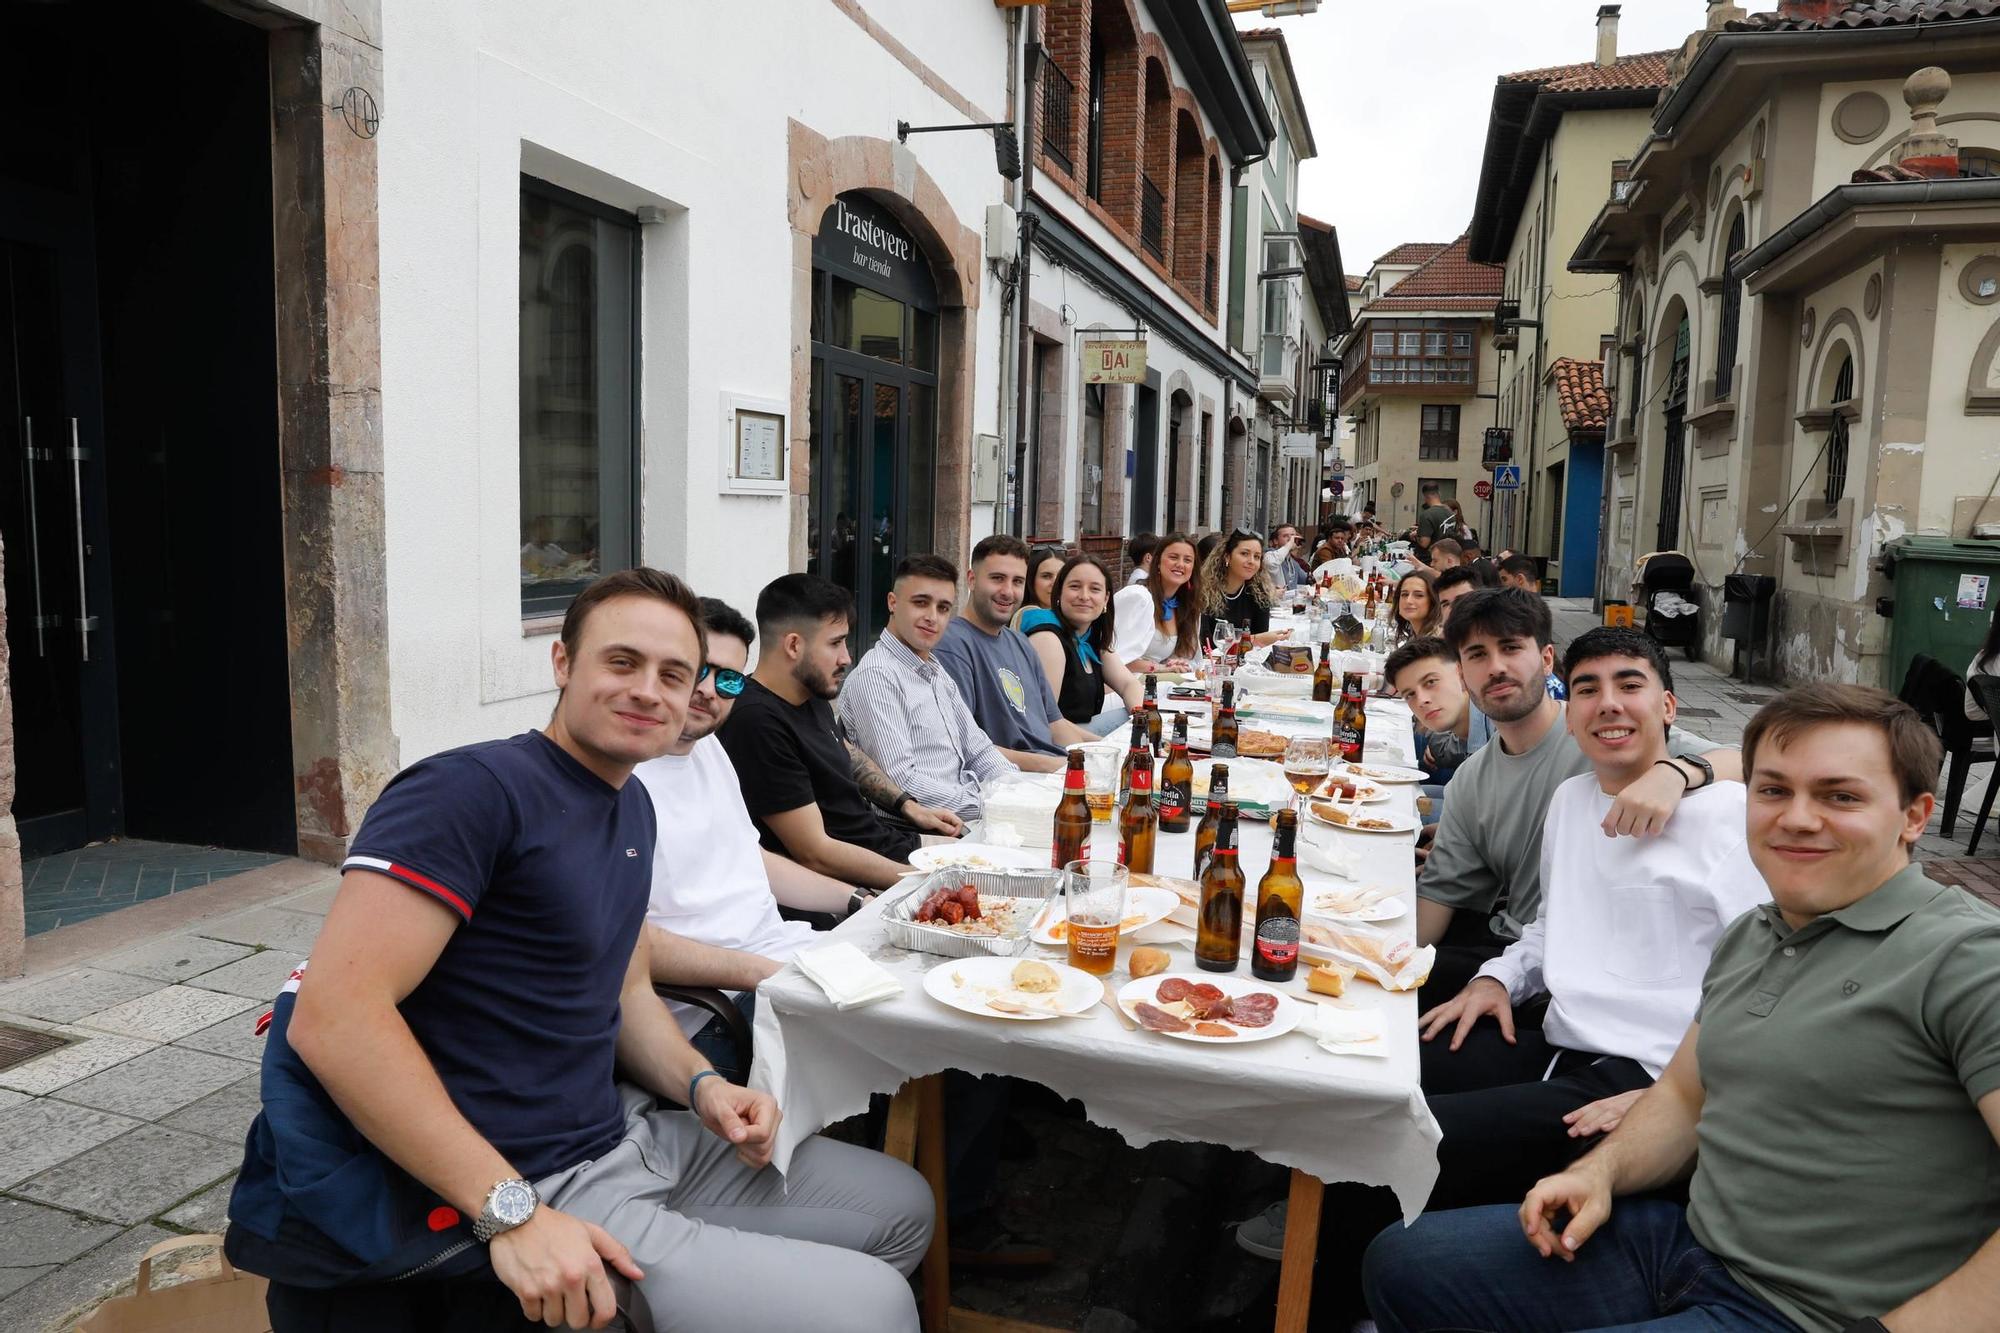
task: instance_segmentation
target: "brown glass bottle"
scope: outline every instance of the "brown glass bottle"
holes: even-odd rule
[[[1209,789],[1204,813],[1196,828],[1194,856],[1191,877],[1198,884],[1203,876],[1215,843],[1222,805],[1228,801],[1228,765],[1217,761],[1211,768]]]
[[[1089,857],[1092,817],[1086,797],[1084,758],[1081,750],[1073,749],[1068,752],[1063,795],[1054,813],[1052,847],[1052,866],[1060,870],[1073,861],[1087,861]]]
[[[1296,870],[1297,813],[1288,807],[1279,811],[1271,861],[1259,884],[1251,960],[1251,972],[1259,979],[1276,982],[1290,981],[1297,971],[1303,906],[1303,884]]]
[[[1156,677],[1150,673],[1145,676],[1144,698],[1142,704],[1142,716],[1145,723],[1147,737],[1151,751],[1157,757],[1163,753],[1163,717],[1158,706]]]
[[[1153,802],[1153,775],[1150,755],[1139,761],[1136,751],[1131,783],[1119,817],[1118,862],[1134,873],[1150,874],[1153,870],[1157,823]]]
[[[1312,700],[1319,702],[1331,702],[1333,695],[1333,680],[1330,662],[1330,643],[1321,643],[1319,658],[1313,677]]]
[[[1234,680],[1225,680],[1222,685],[1222,693],[1212,726],[1211,757],[1221,759],[1237,757],[1239,730],[1234,703]]]
[[[1145,736],[1145,722],[1143,712],[1131,717],[1131,731],[1127,754],[1121,764],[1117,794],[1117,800],[1121,805],[1130,786],[1131,775],[1137,755],[1143,753],[1148,756],[1147,761],[1150,765],[1150,749]]]
[[[1344,674],[1340,700],[1335,710],[1333,738],[1343,762],[1360,763],[1364,760],[1366,724],[1366,698],[1362,683],[1362,673],[1349,672]]]
[[[1201,879],[1195,959],[1201,969],[1222,972],[1235,971],[1239,962],[1245,878],[1238,862],[1237,809],[1233,802],[1222,803],[1212,855]]]
[[[1185,832],[1189,827],[1193,794],[1193,768],[1188,749],[1188,722],[1187,713],[1176,713],[1170,750],[1161,772],[1157,804],[1158,827],[1164,832]]]

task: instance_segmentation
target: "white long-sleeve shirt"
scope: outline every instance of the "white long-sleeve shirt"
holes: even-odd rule
[[[1746,851],[1746,788],[1739,782],[1718,782],[1686,796],[1661,834],[1647,838],[1607,837],[1600,827],[1612,804],[1592,772],[1562,782],[1551,801],[1542,837],[1540,910],[1515,943],[1478,973],[1501,981],[1516,1004],[1545,993],[1551,998],[1543,1029],[1552,1046],[1631,1058],[1657,1077],[1685,1034],[1698,1006],[1701,982],[1717,939],[1732,920],[1769,899],[1768,889]]]
[[[950,674],[935,658],[921,658],[885,628],[877,642],[850,671],[838,697],[837,709],[850,737],[902,790],[924,805],[948,809],[969,821],[980,817],[982,783],[1018,771],[981,730]]]

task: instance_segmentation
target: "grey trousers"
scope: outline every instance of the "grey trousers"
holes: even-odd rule
[[[627,1112],[626,1136],[608,1155],[537,1181],[538,1192],[557,1209],[601,1226],[627,1247],[645,1276],[638,1284],[632,1326],[662,1333],[759,1333],[763,1330],[872,1333],[918,1330],[918,1316],[907,1278],[922,1258],[933,1230],[933,1200],[921,1175],[885,1155],[816,1137],[799,1145],[786,1178],[770,1167],[754,1173],[737,1161],[731,1145],[707,1131],[693,1114],[675,1107],[658,1107],[643,1091],[621,1088]]]

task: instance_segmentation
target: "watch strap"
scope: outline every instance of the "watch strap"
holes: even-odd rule
[[[475,1239],[482,1243],[490,1242],[495,1237],[522,1225],[533,1216],[541,1201],[532,1183],[523,1178],[516,1177],[499,1180],[490,1189],[472,1228]],[[532,1201],[527,1215],[515,1222],[504,1222],[495,1211],[495,1202],[502,1190],[515,1185],[525,1188]]]

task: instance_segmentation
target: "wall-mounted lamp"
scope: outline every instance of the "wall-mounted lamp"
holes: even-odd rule
[[[897,125],[898,143],[905,142],[910,134],[983,130],[993,130],[997,172],[1009,180],[1018,180],[1022,174],[1022,160],[1018,136],[1011,122],[992,122],[949,125],[912,126],[906,121],[898,120]]]

